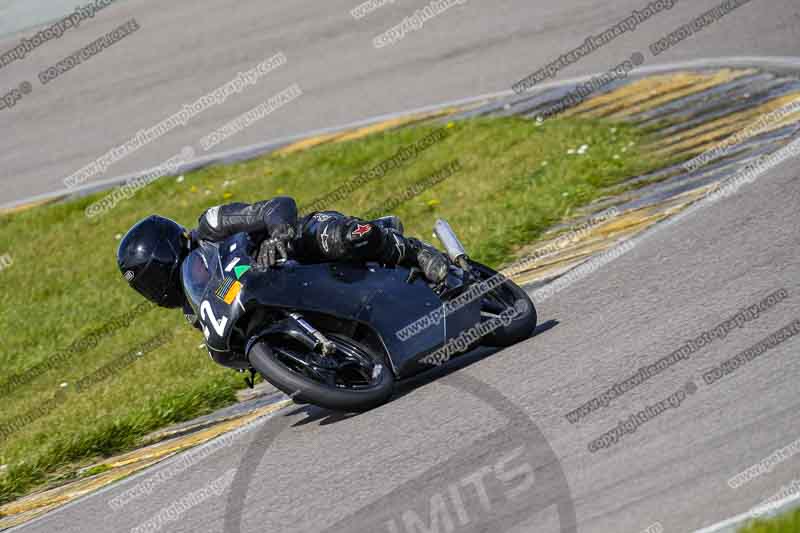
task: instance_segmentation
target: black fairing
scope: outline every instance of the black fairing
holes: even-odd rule
[[[322,314],[367,325],[377,334],[385,348],[397,377],[405,377],[422,369],[417,361],[480,320],[480,301],[475,301],[409,339],[402,341],[395,335],[397,331],[443,304],[442,300],[420,277],[408,284],[409,270],[403,267],[387,268],[371,263],[366,265],[338,263],[300,264],[294,261],[267,271],[247,270],[238,280],[242,285],[238,298],[230,306],[215,294],[219,286],[231,282],[225,278],[236,278],[235,268],[253,264],[250,254],[252,244],[247,234],[238,234],[221,243],[204,243],[187,258],[182,269],[184,287],[188,299],[202,324],[212,356],[223,365],[238,367],[241,356],[231,352],[231,346],[241,346],[248,339],[231,339],[242,330],[235,327],[238,320],[248,312],[259,307]],[[202,273],[207,264],[207,275]]]

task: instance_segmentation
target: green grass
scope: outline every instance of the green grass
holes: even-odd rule
[[[768,520],[758,520],[740,530],[739,533],[800,533],[800,509],[776,518]]]
[[[100,464],[87,469],[81,473],[81,477],[89,477],[97,475],[113,469],[108,465],[104,464]]]
[[[84,209],[102,194],[0,218],[0,254],[10,253],[14,264],[0,273],[0,293],[5,301],[0,314],[0,379],[24,371],[142,301],[121,278],[114,261],[119,236],[141,217],[157,212],[192,227],[204,208],[230,201],[252,202],[280,194],[294,195],[302,206],[339,187],[344,181],[394,155],[398,149],[430,133],[436,126],[415,126],[288,155],[273,155],[234,165],[209,167],[186,175],[181,183],[172,176],[155,182],[98,219],[86,219]],[[553,119],[541,126],[515,118],[462,121],[447,128],[448,137],[329,208],[358,215],[380,206],[456,158],[463,169],[395,209],[409,233],[429,238],[436,217],[447,217],[476,259],[495,266],[512,258],[519,247],[534,240],[549,226],[603,193],[602,189],[659,165],[637,150],[642,135],[628,126],[586,121]],[[73,357],[2,399],[1,425],[53,398],[57,391],[63,391],[53,409],[0,442],[0,463],[10,467],[0,478],[0,503],[10,501],[50,481],[71,478],[91,461],[135,446],[145,434],[165,425],[188,419],[235,401],[235,390],[243,386],[241,375],[215,365],[200,346],[203,336],[186,325],[180,312],[157,309],[140,315],[128,326],[102,338],[96,346]],[[82,393],[70,392],[70,386],[164,329],[172,332],[172,340]],[[586,155],[566,154],[584,144],[590,145]]]

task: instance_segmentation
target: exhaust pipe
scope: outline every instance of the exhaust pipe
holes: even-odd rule
[[[467,254],[465,249],[452,229],[447,221],[442,219],[438,219],[435,224],[434,229],[434,233],[444,247],[449,257],[455,264],[464,269],[468,268],[467,259]]]

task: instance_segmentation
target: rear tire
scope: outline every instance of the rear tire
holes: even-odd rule
[[[301,402],[310,403],[333,410],[348,412],[358,412],[368,410],[386,402],[392,396],[394,385],[394,377],[382,354],[378,354],[373,350],[342,335],[330,334],[326,336],[338,346],[344,345],[353,350],[357,350],[382,366],[374,384],[367,388],[355,389],[326,385],[291,369],[281,362],[274,351],[267,342],[258,342],[251,349],[248,355],[251,365],[270,383],[287,394]]]
[[[507,307],[514,305],[518,310],[518,315],[506,326],[502,326],[483,337],[480,344],[493,347],[507,347],[518,343],[531,337],[537,326],[537,313],[533,302],[528,294],[511,280],[506,280],[503,284],[498,286],[489,292],[488,295],[507,303]],[[488,279],[498,274],[495,270],[474,261],[468,261],[474,270],[478,272],[482,280]]]

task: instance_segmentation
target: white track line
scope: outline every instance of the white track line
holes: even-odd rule
[[[730,527],[730,531],[735,531],[734,526],[738,527],[744,525],[747,521],[756,519],[751,515],[752,511],[757,509],[761,506],[756,506],[749,511],[718,523],[696,531],[693,533],[718,533]],[[758,518],[768,518],[781,514],[785,511],[800,499],[800,494],[795,494],[775,503],[772,510]]]

